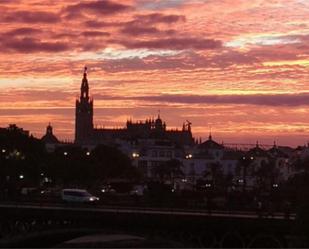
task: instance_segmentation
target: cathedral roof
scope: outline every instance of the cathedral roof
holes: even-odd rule
[[[288,155],[279,148],[278,147],[274,145],[271,149],[268,150],[269,153],[273,156],[277,157],[288,158]]]
[[[211,135],[209,135],[209,139],[202,143],[198,145],[198,148],[201,149],[215,149],[219,150],[224,149],[224,146],[214,141],[213,140]]]
[[[256,147],[253,148],[249,150],[247,154],[251,156],[260,157],[268,157],[267,151],[266,151],[259,147],[259,145],[257,141]]]
[[[49,124],[46,129],[46,134],[41,138],[41,142],[42,141],[47,144],[54,144],[59,143],[59,140],[55,137],[57,136],[53,135],[52,126]]]

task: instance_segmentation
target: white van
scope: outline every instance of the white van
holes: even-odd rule
[[[68,202],[88,203],[93,203],[99,201],[99,198],[90,194],[87,190],[81,189],[63,189],[61,192],[61,197],[63,201]]]

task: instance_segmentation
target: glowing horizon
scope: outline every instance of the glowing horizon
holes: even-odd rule
[[[191,120],[193,137],[206,139],[211,128],[214,139],[219,142],[238,143],[256,143],[272,144],[274,140],[280,145],[304,145],[309,139],[309,44],[309,2],[297,0],[276,1],[272,0],[221,0],[182,0],[168,1],[126,0],[121,2],[112,0],[62,1],[45,1],[41,4],[35,0],[13,0],[0,2],[3,13],[0,17],[1,28],[0,39],[0,127],[6,127],[11,123],[15,123],[38,137],[42,137],[49,122],[53,125],[55,135],[61,139],[74,139],[74,117],[75,100],[78,95],[84,66],[87,64],[90,93],[94,98],[94,124],[107,127],[124,127],[127,119],[142,120],[156,115],[159,108],[168,128],[181,128],[184,120]]]

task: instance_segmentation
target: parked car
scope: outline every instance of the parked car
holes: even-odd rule
[[[99,198],[90,194],[87,190],[83,189],[63,189],[61,192],[61,199],[66,202],[85,203],[94,203],[100,200],[99,199]]]
[[[144,185],[136,185],[132,187],[134,188],[130,191],[130,195],[133,196],[142,196],[144,195],[145,187]]]

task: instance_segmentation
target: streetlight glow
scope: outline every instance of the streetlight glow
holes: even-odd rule
[[[187,156],[186,154],[186,159],[191,159],[193,157],[192,154],[188,154]]]
[[[133,152],[132,155],[133,158],[138,158],[140,156],[139,153]]]

